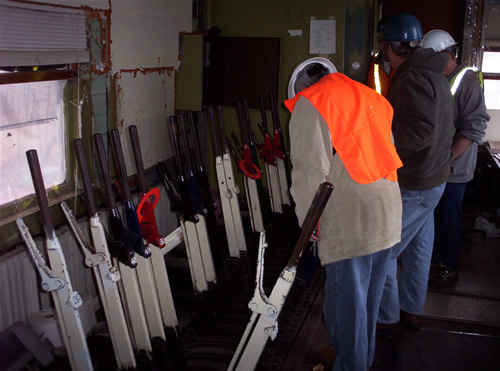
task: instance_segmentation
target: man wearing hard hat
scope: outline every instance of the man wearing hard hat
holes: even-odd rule
[[[377,326],[379,330],[397,330],[400,324],[415,329],[420,328],[427,288],[430,263],[434,238],[434,210],[440,199],[449,175],[450,150],[453,133],[453,118],[454,104],[447,79],[442,73],[447,65],[449,57],[421,47],[423,36],[421,25],[417,18],[410,14],[401,13],[390,17],[385,27],[381,49],[394,70],[389,100],[394,109],[393,130],[395,147],[404,165],[398,171],[398,180],[403,201],[403,214],[401,242],[392,248],[391,259],[379,313]],[[398,277],[398,256],[400,256],[401,264]]]
[[[422,46],[449,55],[450,59],[444,73],[450,83],[451,92],[455,99],[454,137],[451,149],[452,157],[450,174],[442,197],[435,211],[435,235],[431,266],[430,285],[437,288],[445,288],[458,281],[457,264],[462,244],[462,203],[467,184],[473,178],[476,165],[478,144],[483,138],[490,117],[487,113],[482,85],[482,73],[476,68],[458,64],[456,60],[457,50],[457,43],[449,33],[443,30],[436,29],[427,33],[424,37]]]
[[[328,60],[317,58],[301,63],[293,73],[289,88],[289,99],[284,103],[292,114],[289,127],[290,137],[290,157],[293,168],[291,173],[292,183],[290,191],[296,205],[295,211],[301,226],[318,186],[326,180],[336,186],[321,216],[318,235],[311,236],[311,241],[318,241],[318,254],[326,273],[323,310],[325,323],[331,337],[336,357],[333,370],[365,370],[372,365],[375,348],[375,329],[377,313],[387,270],[390,248],[400,240],[402,208],[396,170],[402,165],[391,139],[391,125],[393,109],[385,98],[374,90],[335,71]]]

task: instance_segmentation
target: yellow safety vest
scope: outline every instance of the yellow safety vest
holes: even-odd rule
[[[484,89],[483,74],[478,68],[474,67],[465,66],[456,74],[455,75],[450,82],[451,92],[453,96],[454,96],[464,76],[467,71],[473,71],[476,75],[478,78],[481,88]]]

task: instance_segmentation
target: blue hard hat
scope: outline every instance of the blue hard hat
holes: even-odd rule
[[[405,42],[418,41],[423,39],[423,34],[421,25],[418,19],[414,16],[410,14],[405,13],[401,13],[390,17],[385,25],[384,30],[384,40],[391,41],[400,41]]]

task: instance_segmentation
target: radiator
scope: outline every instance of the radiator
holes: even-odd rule
[[[41,292],[39,274],[24,243],[12,251],[0,257],[0,332],[11,325],[18,321],[27,321],[30,315],[40,310],[52,306],[50,294]],[[69,227],[65,225],[57,229],[56,233],[63,250],[73,289],[81,294],[87,294],[95,298],[97,294],[93,271],[84,265],[84,255],[77,243]],[[161,196],[155,211],[159,233],[165,236],[177,228],[177,216],[170,211],[169,201],[161,185]],[[79,226],[86,236],[90,239],[87,218],[82,218],[79,222]],[[38,248],[45,257],[45,240],[41,238],[34,238]],[[101,219],[106,227],[107,223],[106,215],[101,214]],[[75,205],[69,205],[72,210]]]
[[[33,265],[31,258],[23,247],[19,247],[0,258],[0,332],[11,325],[18,321],[24,321],[33,313],[39,310],[40,306],[38,292],[38,287],[37,274]]]

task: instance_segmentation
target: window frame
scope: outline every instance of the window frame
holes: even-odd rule
[[[78,193],[75,182],[76,160],[74,153],[71,149],[73,139],[81,137],[81,119],[79,116],[82,110],[78,106],[80,99],[79,92],[82,91],[82,79],[79,78],[79,69],[81,65],[68,65],[64,70],[56,69],[51,69],[51,66],[46,66],[43,71],[25,71],[0,74],[0,84],[7,84],[61,80],[66,80],[66,85],[63,92],[64,102],[63,115],[64,113],[66,135],[65,140],[66,174],[65,180],[59,185],[57,189],[47,188],[47,194],[50,206],[75,197]],[[24,217],[37,212],[39,209],[36,199],[36,195],[34,193],[12,201],[11,201],[0,206],[0,228],[12,222],[17,218]]]
[[[481,37],[480,41],[478,66],[481,71],[482,69],[484,53],[487,52],[491,52],[500,53],[500,35],[499,39],[493,38],[489,38],[488,31],[489,24],[490,20],[490,15],[497,14],[500,7],[500,1],[490,1],[486,0],[483,5],[482,12],[482,22]],[[483,72],[483,80],[500,80],[500,68],[498,72]],[[500,22],[500,16],[497,16],[497,17]]]
[[[65,123],[65,146],[66,176],[64,182],[55,189],[47,188],[49,205],[57,204],[78,194],[76,186],[76,161],[72,145],[73,138],[84,137],[85,133],[92,130],[91,113],[88,102],[91,90],[90,67],[90,47],[89,16],[87,11],[81,7],[77,7],[44,3],[37,3],[21,1],[0,0],[1,15],[0,60],[0,68],[13,73],[0,73],[0,84],[9,84],[61,80],[66,81],[63,93],[63,112]],[[17,235],[12,229],[13,221],[19,217],[36,220],[33,214],[39,210],[35,193],[4,204],[0,206],[0,234],[6,236],[8,241],[12,239],[11,235]],[[91,125],[81,125],[84,117]],[[32,234],[36,235],[41,228],[37,228]],[[59,219],[60,211],[54,216]],[[28,223],[36,226],[40,223]]]
[[[496,81],[500,80],[500,72],[483,72],[483,84],[487,81],[493,80]],[[483,56],[485,51],[490,52],[500,53],[500,48],[488,48],[484,47],[486,48],[482,48],[481,57],[481,65],[483,60]],[[488,102],[487,97],[487,92],[485,88],[484,94],[485,92],[485,96],[486,102]],[[487,105],[487,109],[499,110],[497,109],[499,108],[490,107],[489,109]]]

